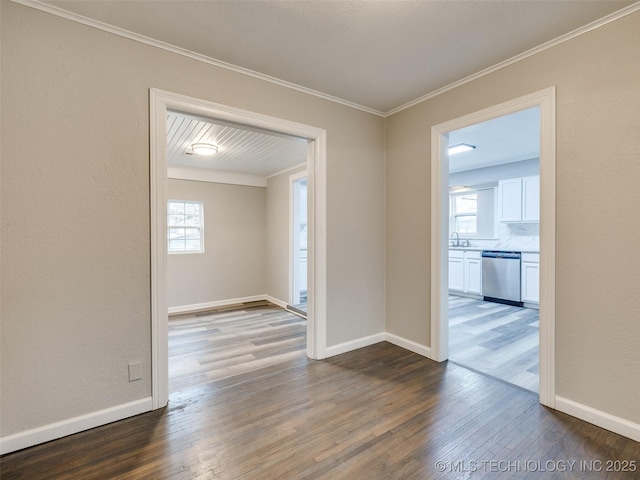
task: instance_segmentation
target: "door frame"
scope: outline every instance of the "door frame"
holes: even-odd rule
[[[162,90],[150,88],[150,203],[151,237],[151,383],[153,409],[163,408],[168,402],[168,333],[167,286],[167,192],[168,186],[166,146],[167,113],[171,110],[194,114],[263,129],[307,139],[308,213],[308,277],[307,356],[313,359],[326,358],[326,130],[294,122]]]
[[[540,385],[539,400],[541,404],[555,408],[555,280],[556,258],[555,242],[556,236],[556,90],[555,86],[431,127],[431,330],[431,357],[437,361],[445,361],[448,357],[448,291],[448,222],[448,177],[449,171],[448,146],[448,133],[472,125],[536,106],[540,107],[540,295],[540,326],[539,335]]]
[[[295,264],[293,256],[296,246],[294,240],[295,215],[294,214],[294,202],[296,201],[295,194],[295,182],[299,181],[300,179],[308,177],[306,170],[290,175],[289,178],[289,295],[288,302],[291,306],[295,305],[294,298],[294,283],[295,277],[294,272]],[[307,190],[307,197],[308,195],[308,188]]]

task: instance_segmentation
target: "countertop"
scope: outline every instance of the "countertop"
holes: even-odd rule
[[[539,249],[532,249],[531,247],[523,248],[499,248],[481,247],[475,246],[461,247],[457,247],[449,246],[449,250],[470,251],[481,251],[485,250],[496,251],[517,252],[526,253],[532,253],[539,254]]]

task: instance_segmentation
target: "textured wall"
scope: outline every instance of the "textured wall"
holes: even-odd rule
[[[387,197],[386,201],[387,283],[386,323],[387,331],[429,346],[430,142],[430,127],[508,100],[557,85],[557,185],[556,386],[558,395],[635,422],[640,422],[640,383],[637,378],[640,367],[640,329],[638,325],[640,270],[640,257],[635,246],[640,245],[640,228],[633,206],[640,204],[640,190],[636,182],[640,175],[640,12],[630,15],[431,99],[387,119]]]
[[[170,199],[203,201],[204,205],[204,230],[205,248],[202,254],[168,254],[167,295],[169,308],[263,294],[265,290],[265,188],[170,179],[168,183],[168,195]]]
[[[9,2],[2,2],[2,126],[2,237],[1,260],[2,302],[1,401],[0,435],[7,435],[150,396],[150,367],[149,87],[162,89],[327,129],[327,232],[328,260],[327,338],[330,346],[384,330],[384,119],[313,96],[216,67]],[[143,380],[129,384],[126,365],[133,358],[143,362]]]

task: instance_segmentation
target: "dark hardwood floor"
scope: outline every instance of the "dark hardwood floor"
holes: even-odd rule
[[[303,355],[261,368],[213,378],[206,383],[178,389],[171,394],[168,407],[1,457],[0,462],[1,479],[45,479],[350,479],[454,479],[517,478],[640,479],[639,472],[606,472],[607,461],[640,462],[640,444],[564,414],[540,406],[534,394],[450,363],[437,363],[385,342],[321,361],[311,361]]]

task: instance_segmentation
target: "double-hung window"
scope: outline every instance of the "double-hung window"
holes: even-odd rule
[[[203,222],[203,206],[202,202],[177,200],[168,200],[168,249],[169,253],[204,253]]]
[[[450,204],[451,220],[451,232],[456,232],[461,235],[477,235],[477,224],[478,198],[477,191],[472,192],[456,193],[450,195],[451,205]]]

